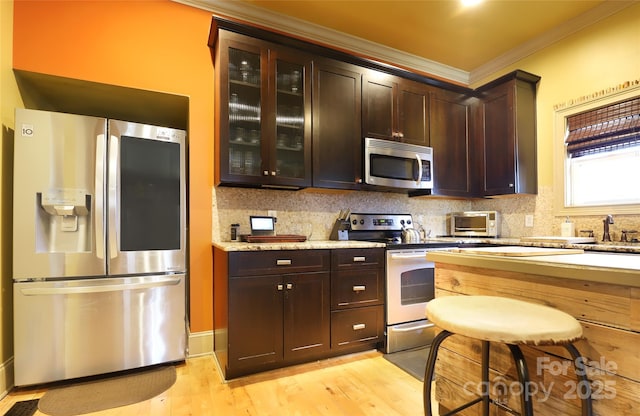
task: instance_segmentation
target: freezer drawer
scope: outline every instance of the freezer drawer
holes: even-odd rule
[[[185,274],[165,275],[50,282],[14,283],[14,322],[15,386],[21,386],[94,375],[185,359],[186,348],[185,292]]]

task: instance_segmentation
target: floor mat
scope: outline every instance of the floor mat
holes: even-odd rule
[[[34,400],[29,400],[17,402],[3,415],[5,416],[31,416],[35,413],[36,409],[37,411],[39,399],[32,399]]]
[[[430,349],[430,347],[422,347],[422,348],[388,354],[385,354],[383,357],[392,363],[413,376],[421,381],[424,381],[424,377],[427,359]]]
[[[106,376],[90,380],[48,390],[39,402],[38,410],[48,415],[55,416],[74,416],[127,405],[151,399],[166,390],[173,385],[176,379],[176,371],[174,366],[165,366],[141,370],[118,375]]]

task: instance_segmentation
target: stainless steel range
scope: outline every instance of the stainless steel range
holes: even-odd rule
[[[344,222],[349,222],[348,240],[386,242],[386,249],[385,352],[390,353],[430,345],[434,336],[434,326],[425,317],[426,302],[434,298],[434,264],[425,258],[428,251],[448,249],[459,246],[454,242],[426,242],[422,240],[409,243],[403,240],[403,232],[414,227],[412,216],[408,214],[372,214],[352,213]]]

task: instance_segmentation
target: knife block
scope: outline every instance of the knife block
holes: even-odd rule
[[[350,222],[346,220],[341,220],[337,219],[334,224],[330,236],[330,240],[338,240],[343,241],[349,239],[348,233],[350,229]]]

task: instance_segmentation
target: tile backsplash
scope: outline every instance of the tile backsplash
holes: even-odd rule
[[[551,187],[540,187],[537,195],[519,195],[489,199],[465,200],[430,197],[411,198],[399,193],[315,190],[288,191],[225,187],[213,187],[213,198],[212,241],[230,241],[230,224],[235,223],[240,224],[239,234],[250,233],[249,215],[266,215],[269,209],[277,212],[276,232],[280,234],[302,234],[313,240],[327,240],[340,209],[349,209],[353,212],[370,213],[412,213],[415,222],[419,222],[433,236],[446,234],[445,218],[447,213],[454,211],[477,210],[497,210],[502,214],[501,237],[543,236],[560,235],[560,225],[564,218],[553,216],[553,192]],[[620,241],[620,230],[640,230],[640,215],[621,216],[614,216],[614,223],[611,227],[611,240]],[[602,216],[581,216],[570,219],[575,223],[576,235],[581,230],[593,230],[597,241],[601,241],[603,229]],[[528,214],[533,216],[533,227],[525,227],[525,218]]]

